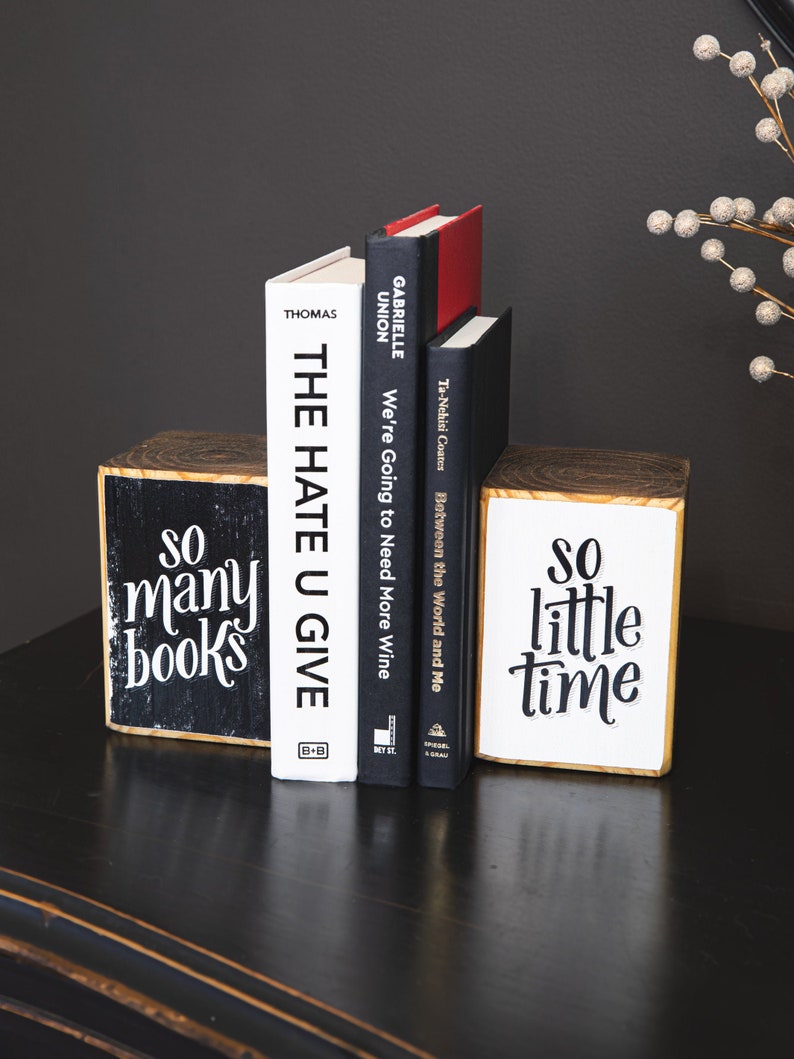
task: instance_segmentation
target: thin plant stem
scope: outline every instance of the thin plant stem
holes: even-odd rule
[[[710,214],[704,213],[697,213],[700,224],[724,228],[730,228],[750,234],[755,234],[760,236],[783,244],[787,246],[794,246],[794,232],[792,232],[792,238],[787,239],[780,235],[768,230],[764,227],[755,227],[748,222],[732,221],[727,223],[714,221]],[[764,223],[759,221],[759,225]]]

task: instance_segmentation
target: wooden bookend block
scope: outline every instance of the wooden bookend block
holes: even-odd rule
[[[268,744],[270,737],[267,581],[267,471],[266,438],[258,436],[165,431],[99,466],[99,499],[105,641],[106,720],[109,727],[125,732],[249,744]]]
[[[674,699],[685,505],[690,464],[684,458],[665,455],[509,446],[492,470],[481,489],[481,561],[480,660],[475,755],[507,763],[659,776],[671,767]]]

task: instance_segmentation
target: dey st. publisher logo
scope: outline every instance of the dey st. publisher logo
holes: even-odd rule
[[[375,754],[396,754],[396,715],[388,715],[388,728],[381,729],[377,728],[373,729],[373,749]]]

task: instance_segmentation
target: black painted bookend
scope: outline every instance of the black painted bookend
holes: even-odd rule
[[[174,431],[161,433],[99,466],[99,501],[105,643],[106,722],[110,728],[130,733],[260,745],[270,741],[267,579],[267,469],[266,438],[259,436]]]
[[[689,467],[687,459],[667,455],[508,446],[481,487],[481,563],[480,664],[475,754],[501,762],[659,776],[670,770],[684,523]]]

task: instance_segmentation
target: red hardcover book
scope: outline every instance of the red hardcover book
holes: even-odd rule
[[[456,216],[442,216],[436,204],[370,234],[367,238],[362,353],[361,545],[360,590],[359,780],[403,787],[412,780],[416,751],[415,735],[418,669],[418,590],[424,422],[424,353],[427,343],[469,308],[480,309],[482,263],[482,206]]]

